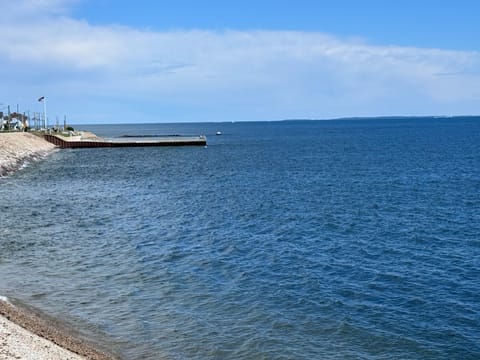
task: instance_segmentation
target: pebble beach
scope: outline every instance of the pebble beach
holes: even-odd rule
[[[93,345],[70,334],[70,332],[57,322],[44,316],[40,316],[32,311],[13,305],[4,298],[0,299],[0,360],[20,359],[29,360],[79,360],[83,359],[100,360],[112,360],[116,358],[111,355],[96,349]]]

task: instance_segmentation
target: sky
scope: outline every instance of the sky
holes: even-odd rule
[[[44,106],[36,100],[45,95],[50,124],[66,115],[71,124],[224,121],[264,121],[290,119],[329,119],[342,117],[480,115],[480,15],[480,1],[474,0],[255,0],[178,0],[174,1],[154,0],[0,0],[2,14],[0,36],[0,111],[19,106],[20,111],[41,112]]]

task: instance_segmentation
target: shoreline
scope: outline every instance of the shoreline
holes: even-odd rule
[[[87,359],[94,360],[119,360],[120,357],[101,349],[99,345],[85,339],[73,329],[53,318],[44,314],[37,310],[18,303],[12,303],[7,299],[0,296],[0,359],[36,359],[62,360],[66,359],[77,360]]]
[[[40,311],[18,301],[14,301],[0,296],[0,360],[20,359],[29,360],[63,360],[67,359],[74,360],[90,359],[95,360],[114,360],[121,358],[117,355],[113,355],[87,339],[68,325],[45,314]],[[40,161],[55,151],[57,147],[38,135],[25,132],[0,132],[0,178],[11,175],[22,168],[26,163]]]
[[[23,132],[12,132],[10,133],[0,133],[0,177],[8,176],[21,168],[25,162],[32,161],[37,161],[43,159],[54,151],[55,151],[56,147],[44,139],[31,133]]]

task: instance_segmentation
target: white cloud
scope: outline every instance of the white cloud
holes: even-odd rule
[[[192,120],[222,120],[294,118],[325,118],[329,117],[404,114],[437,114],[454,111],[460,113],[479,112],[480,53],[472,52],[387,46],[373,46],[358,40],[343,39],[328,34],[288,31],[230,31],[218,32],[203,30],[157,32],[114,26],[95,26],[68,16],[68,9],[74,1],[63,0],[15,1],[25,14],[40,13],[39,21],[18,22],[12,16],[5,26],[14,27],[16,31],[0,32],[2,55],[0,59],[0,75],[4,83],[0,100],[13,94],[45,94],[60,100],[76,113],[85,112],[85,104],[89,104],[91,113],[103,113],[109,108],[114,118],[116,112],[129,113],[129,107],[141,108],[145,116],[154,116],[163,110],[172,115],[175,109],[185,112],[177,117]],[[78,103],[79,98],[83,99],[83,105]]]

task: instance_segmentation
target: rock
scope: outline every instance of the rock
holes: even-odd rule
[[[41,137],[30,133],[21,132],[5,133],[0,133],[0,177],[5,176],[17,170],[27,161],[38,160],[43,158],[55,150],[55,145],[48,142]]]

